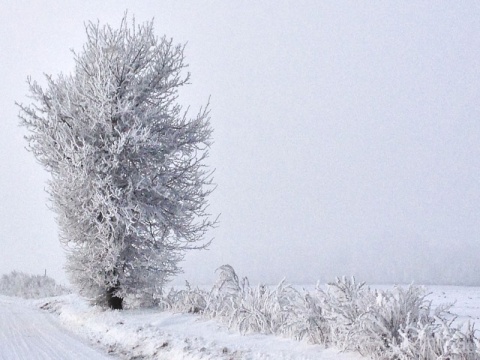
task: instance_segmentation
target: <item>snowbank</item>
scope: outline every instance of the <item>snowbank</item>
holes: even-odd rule
[[[318,345],[310,345],[305,343],[273,336],[256,334],[243,335],[229,331],[227,327],[210,320],[203,319],[196,315],[175,313],[156,309],[113,311],[91,306],[83,299],[75,295],[65,296],[36,301],[35,305],[58,315],[62,323],[74,332],[78,333],[104,348],[110,353],[119,355],[123,358],[133,359],[137,358],[156,359],[208,359],[291,360],[334,360],[354,360],[363,359],[360,355],[341,353],[334,349],[326,349]]]

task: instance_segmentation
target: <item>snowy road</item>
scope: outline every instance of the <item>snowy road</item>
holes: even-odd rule
[[[107,359],[112,360],[113,357],[105,355],[98,350],[92,348],[83,340],[61,327],[58,323],[58,318],[47,312],[41,311],[32,307],[21,299],[11,298],[0,296],[0,360],[7,360],[64,360],[73,359],[78,360],[83,359],[88,360]]]

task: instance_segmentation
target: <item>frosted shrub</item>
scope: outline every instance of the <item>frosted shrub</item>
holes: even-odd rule
[[[161,303],[161,308],[180,312],[195,313],[203,313],[206,307],[207,298],[209,294],[206,292],[197,288],[193,289],[187,281],[185,290],[180,290],[170,289],[170,291]]]
[[[298,314],[302,301],[301,295],[292,287],[284,281],[272,289],[264,285],[250,287],[247,277],[240,282],[232,267],[226,264],[220,268],[219,280],[214,287],[213,296],[207,308],[207,316],[219,316],[228,321],[229,327],[234,328],[243,333],[252,332],[258,332],[266,334],[295,335],[292,330],[296,328],[298,320]]]
[[[358,350],[356,345],[362,341],[363,333],[362,329],[363,325],[363,321],[368,312],[368,305],[371,301],[370,290],[365,287],[365,283],[357,283],[354,277],[350,279],[344,277],[342,278],[337,278],[335,282],[329,283],[325,292],[317,285],[317,295],[323,308],[323,312],[330,325],[330,335],[327,340],[345,350]]]
[[[330,334],[320,339],[326,345],[331,343],[345,350],[353,350],[376,359],[443,359],[480,359],[479,344],[472,326],[467,327],[465,332],[452,326],[450,309],[452,305],[443,305],[433,309],[424,288],[412,285],[405,289],[397,286],[391,291],[372,290],[364,286],[364,283],[357,283],[354,278],[350,279],[343,278],[330,283],[325,292],[317,287],[317,300],[322,308],[322,318],[329,323]]]
[[[451,304],[443,305],[433,309],[430,301],[426,300],[427,295],[424,288],[416,286],[410,286],[406,289],[397,287],[392,291],[376,291],[376,301],[370,305],[369,311],[364,322],[364,341],[358,344],[358,351],[372,355],[378,359],[479,359],[478,341],[475,337],[473,327],[467,327],[465,332],[452,326],[454,319],[448,320],[453,315],[449,312]]]
[[[213,287],[212,291],[218,294],[222,293],[229,294],[237,295],[247,283],[248,285],[248,281],[245,277],[242,282],[242,286],[240,286],[239,279],[235,271],[232,266],[228,265],[224,265],[219,267],[216,271],[218,274],[218,278]]]
[[[475,335],[475,330],[471,324],[467,324],[466,328],[463,332],[461,328],[452,326],[453,319],[449,323],[443,317],[438,317],[436,322],[428,324],[420,324],[416,327],[411,327],[405,332],[401,331],[402,341],[398,346],[392,347],[391,353],[396,355],[396,359],[424,359],[455,360],[476,360],[480,359],[480,345],[479,340]],[[387,358],[378,356],[379,359]]]
[[[0,294],[26,298],[39,298],[56,296],[71,293],[68,289],[55,283],[55,280],[47,276],[34,275],[30,275],[20,272],[14,271],[7,275],[3,275],[0,279]]]
[[[299,340],[304,339],[313,344],[319,344],[328,345],[331,341],[331,319],[326,318],[325,315],[326,311],[323,307],[324,302],[323,299],[308,293],[304,294],[304,300],[301,308],[299,312],[297,324],[296,324],[293,338]]]
[[[397,286],[393,291],[375,291],[374,296],[368,306],[368,312],[363,325],[364,340],[371,340],[358,343],[358,347],[361,352],[369,353],[384,359],[387,354],[396,355],[398,347],[404,340],[414,338],[417,334],[415,329],[422,328],[429,331],[436,321],[432,315],[430,302],[425,300],[426,294],[423,288],[415,286],[411,286],[406,289]]]
[[[197,289],[192,289],[188,283],[185,290],[172,290],[163,298],[162,307],[176,311],[200,313],[207,318],[214,318],[234,329],[243,333],[256,332],[267,334],[282,334],[294,337],[300,317],[298,313],[303,307],[303,301],[299,292],[283,281],[276,287],[272,289],[262,284],[256,287],[251,287],[247,278],[239,279],[233,268],[229,265],[225,265],[217,269],[218,277],[210,292]]]
[[[244,288],[238,301],[235,305],[230,324],[242,332],[259,332],[267,334],[284,334],[290,328],[295,317],[296,305],[300,299],[298,292],[289,285],[282,281],[277,287],[271,290],[267,286],[261,285],[253,288],[249,286]]]
[[[228,323],[230,327],[232,324],[232,315],[235,313],[237,305],[240,300],[242,291],[238,277],[233,268],[229,265],[223,265],[216,270],[218,277],[209,295],[206,308],[204,312],[205,315],[210,318],[218,318],[223,321],[221,322]],[[245,278],[241,283],[249,282]]]

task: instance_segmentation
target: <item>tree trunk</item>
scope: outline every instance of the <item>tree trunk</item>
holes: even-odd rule
[[[122,310],[123,308],[123,298],[117,297],[119,296],[114,295],[117,291],[119,286],[115,286],[108,289],[106,295],[107,303],[109,307],[110,308],[116,310]]]

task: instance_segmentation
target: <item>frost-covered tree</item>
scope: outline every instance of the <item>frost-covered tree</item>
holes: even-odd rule
[[[47,76],[44,88],[29,78],[30,95],[34,99],[30,105],[19,104],[21,122],[29,131],[27,138],[30,150],[50,174],[49,192],[60,229],[60,239],[67,251],[67,268],[72,282],[82,294],[115,308],[121,308],[125,297],[132,297],[144,303],[153,303],[160,297],[164,283],[181,270],[179,264],[186,250],[206,247],[205,234],[215,223],[206,211],[208,195],[213,191],[211,173],[204,164],[211,141],[208,105],[191,118],[178,102],[178,89],[189,82],[189,74],[184,74],[184,46],[154,35],[153,22],[137,25],[125,16],[118,29],[94,23],[86,24],[87,41],[82,50],[74,54],[75,68],[71,75]]]

